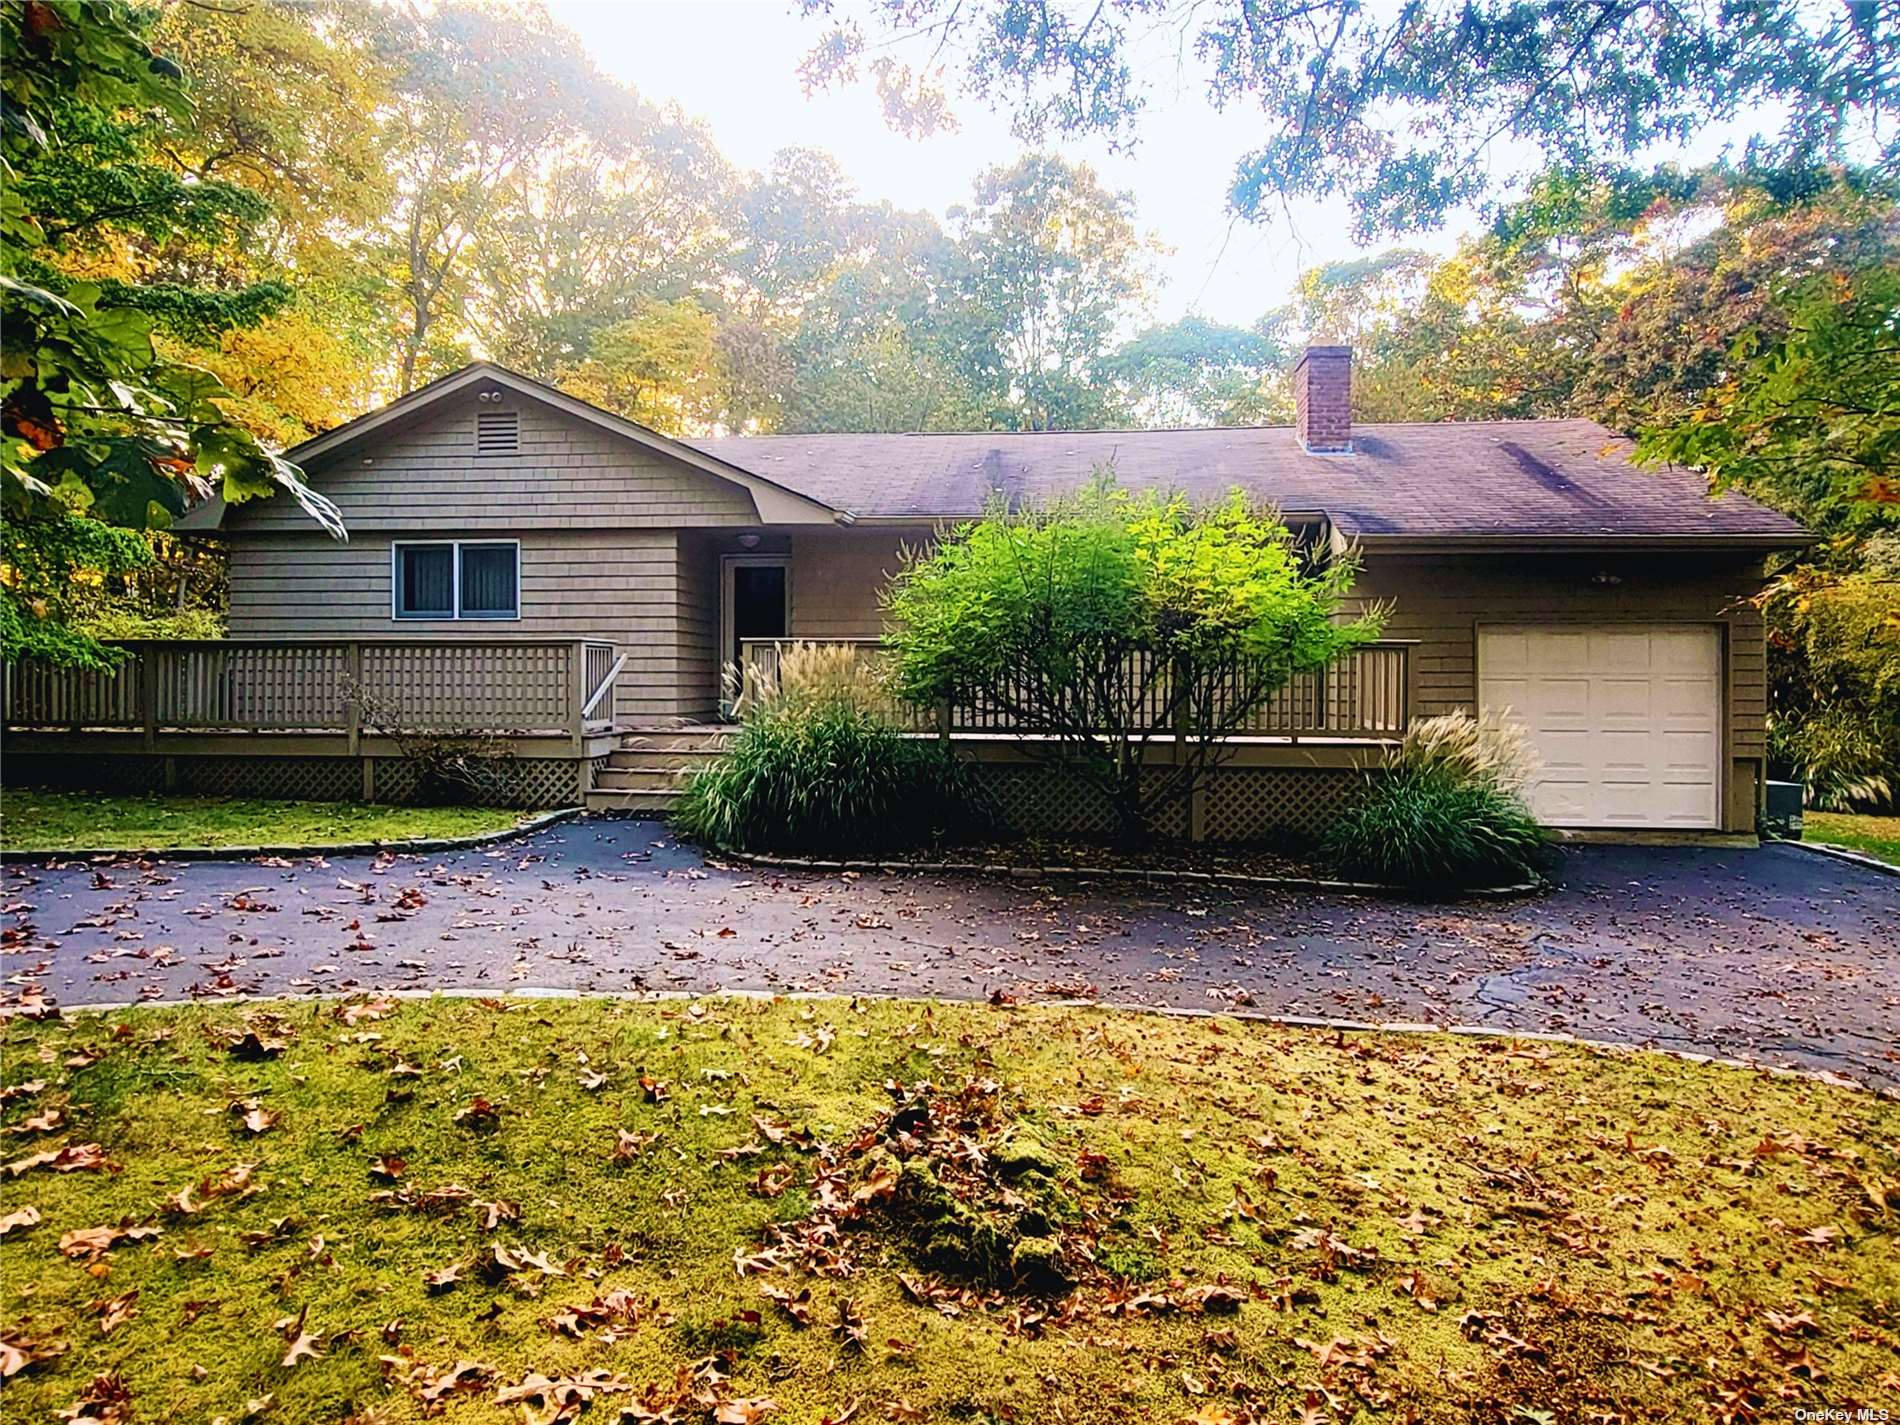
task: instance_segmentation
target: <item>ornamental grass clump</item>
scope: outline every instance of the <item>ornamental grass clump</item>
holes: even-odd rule
[[[892,724],[891,701],[874,669],[850,651],[798,646],[786,652],[773,679],[756,681],[750,690],[745,722],[729,751],[687,782],[672,824],[683,837],[719,849],[853,857],[982,837],[992,828],[968,769],[935,739],[904,735]]]
[[[1348,877],[1418,888],[1466,889],[1541,880],[1549,865],[1549,837],[1522,795],[1535,770],[1523,734],[1516,726],[1487,712],[1476,719],[1463,711],[1412,723],[1400,745],[1390,753],[1323,840],[1325,855]]]

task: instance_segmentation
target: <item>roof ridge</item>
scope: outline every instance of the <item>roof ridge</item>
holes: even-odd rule
[[[1296,432],[1296,427],[1289,424],[1248,424],[1227,426],[1101,427],[1026,431],[1004,430],[909,431],[838,431],[735,433],[712,436],[682,436],[687,443],[744,442],[770,440],[825,439],[964,438],[1111,436],[1146,436],[1259,432]],[[1421,429],[1585,425],[1594,426],[1617,438],[1630,439],[1626,434],[1588,415],[1489,419],[1454,419],[1376,422],[1354,422],[1353,430]]]

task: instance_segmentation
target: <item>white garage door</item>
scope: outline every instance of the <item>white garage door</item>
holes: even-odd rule
[[[1620,625],[1490,625],[1478,630],[1479,703],[1495,712],[1508,708],[1526,727],[1541,768],[1529,796],[1534,810],[1550,825],[1565,827],[1711,828],[1719,826],[1721,680],[1719,631],[1715,626],[1626,624]]]

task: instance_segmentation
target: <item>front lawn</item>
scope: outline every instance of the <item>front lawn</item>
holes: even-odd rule
[[[1808,811],[1803,814],[1803,839],[1848,847],[1900,866],[1900,816],[1857,815]]]
[[[518,811],[460,807],[419,807],[210,797],[108,794],[8,788],[0,796],[0,836],[9,850],[162,849],[190,846],[299,846],[457,837],[508,829],[528,815]]]
[[[1784,1418],[1796,1405],[1892,1405],[1900,1289],[1900,1107],[1863,1093],[1651,1056],[1439,1036],[1353,1035],[1074,1009],[735,999],[680,1002],[372,999],[13,1020],[0,1043],[8,1163],[0,1219],[0,1354],[10,1417],[41,1420],[82,1404],[100,1420],[446,1421],[985,1422],[1476,1420],[1508,1425]]]

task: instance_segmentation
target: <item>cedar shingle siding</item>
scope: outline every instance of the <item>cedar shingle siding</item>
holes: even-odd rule
[[[235,506],[224,520],[230,538],[231,636],[240,638],[336,635],[510,637],[611,637],[630,658],[615,692],[617,718],[710,714],[716,707],[717,564],[709,575],[698,557],[681,560],[682,527],[756,525],[757,514],[747,493],[529,401],[511,404],[519,419],[515,452],[477,453],[476,415],[497,413],[473,399],[392,432],[363,455],[349,454],[309,471],[314,484],[342,509],[351,540],[341,545],[322,537],[289,500]],[[391,620],[391,539],[501,536],[521,540],[520,620],[506,622]]]
[[[498,413],[471,397],[395,430],[360,454],[343,454],[309,472],[315,486],[339,505],[350,533],[373,530],[421,531],[455,529],[511,534],[523,528],[666,528],[754,524],[759,515],[746,492],[533,402],[519,401],[506,408],[519,412],[519,444],[513,453],[477,454],[476,415]],[[225,521],[227,529],[308,530],[309,522],[292,501],[275,500],[233,507]]]

